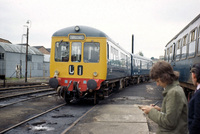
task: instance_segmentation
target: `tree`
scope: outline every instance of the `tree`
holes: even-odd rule
[[[140,51],[139,50],[139,55],[142,56],[144,56],[144,54]]]

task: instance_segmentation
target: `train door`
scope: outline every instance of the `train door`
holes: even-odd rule
[[[172,46],[170,47],[172,47],[171,50],[172,48],[171,52],[172,50],[171,57],[171,62],[172,66],[176,67],[174,66],[176,66],[176,61],[175,56],[176,50],[175,52],[176,48],[175,50],[176,46],[176,44],[174,42]]]

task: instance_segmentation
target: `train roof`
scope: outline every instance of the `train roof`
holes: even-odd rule
[[[132,54],[133,57],[139,59],[150,61],[153,61],[149,58],[145,57],[135,54]]]
[[[197,20],[200,18],[200,14],[196,17],[187,25],[173,38],[169,41],[165,47],[167,47],[168,44],[179,36],[179,34],[180,34],[185,30]]]
[[[85,26],[70,26],[72,27],[67,27],[59,30],[54,33],[53,36],[53,37],[56,36],[68,36],[68,34],[75,33],[83,33],[87,36],[85,37],[108,37],[105,33],[97,29],[91,27]],[[77,27],[79,27],[79,30],[74,29]]]

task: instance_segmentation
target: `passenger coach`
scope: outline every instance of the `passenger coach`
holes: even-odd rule
[[[193,64],[196,63],[200,62],[200,15],[199,15],[193,20],[184,28],[173,38],[169,41],[165,47],[165,61],[168,61],[173,66],[174,70],[178,71],[180,73],[180,77],[179,80],[182,87],[184,87],[187,96],[189,92],[189,90],[194,90],[195,88],[192,83],[191,75],[190,71]]]

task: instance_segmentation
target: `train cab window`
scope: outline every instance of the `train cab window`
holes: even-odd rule
[[[81,54],[82,48],[81,44],[83,43],[79,42],[72,42],[71,55],[71,61],[74,62],[81,62]]]
[[[84,54],[84,59],[83,59],[85,63],[97,63],[99,62],[100,52],[100,44],[95,42],[85,42],[84,45],[84,52],[83,56]]]
[[[183,38],[182,46],[182,50],[181,59],[185,59],[186,58],[187,50],[187,43],[188,35],[185,35]]]
[[[200,26],[199,28],[198,41],[198,55],[200,55]]]
[[[198,30],[195,29],[190,32],[189,41],[189,49],[188,47],[189,51],[189,57],[194,57],[195,53],[196,37],[196,31]]]
[[[181,40],[178,40],[176,44],[176,60],[177,62],[180,58],[180,56],[181,52],[180,54],[181,44]]]
[[[68,62],[69,60],[69,43],[67,42],[56,42],[55,45],[55,61],[64,62]]]

